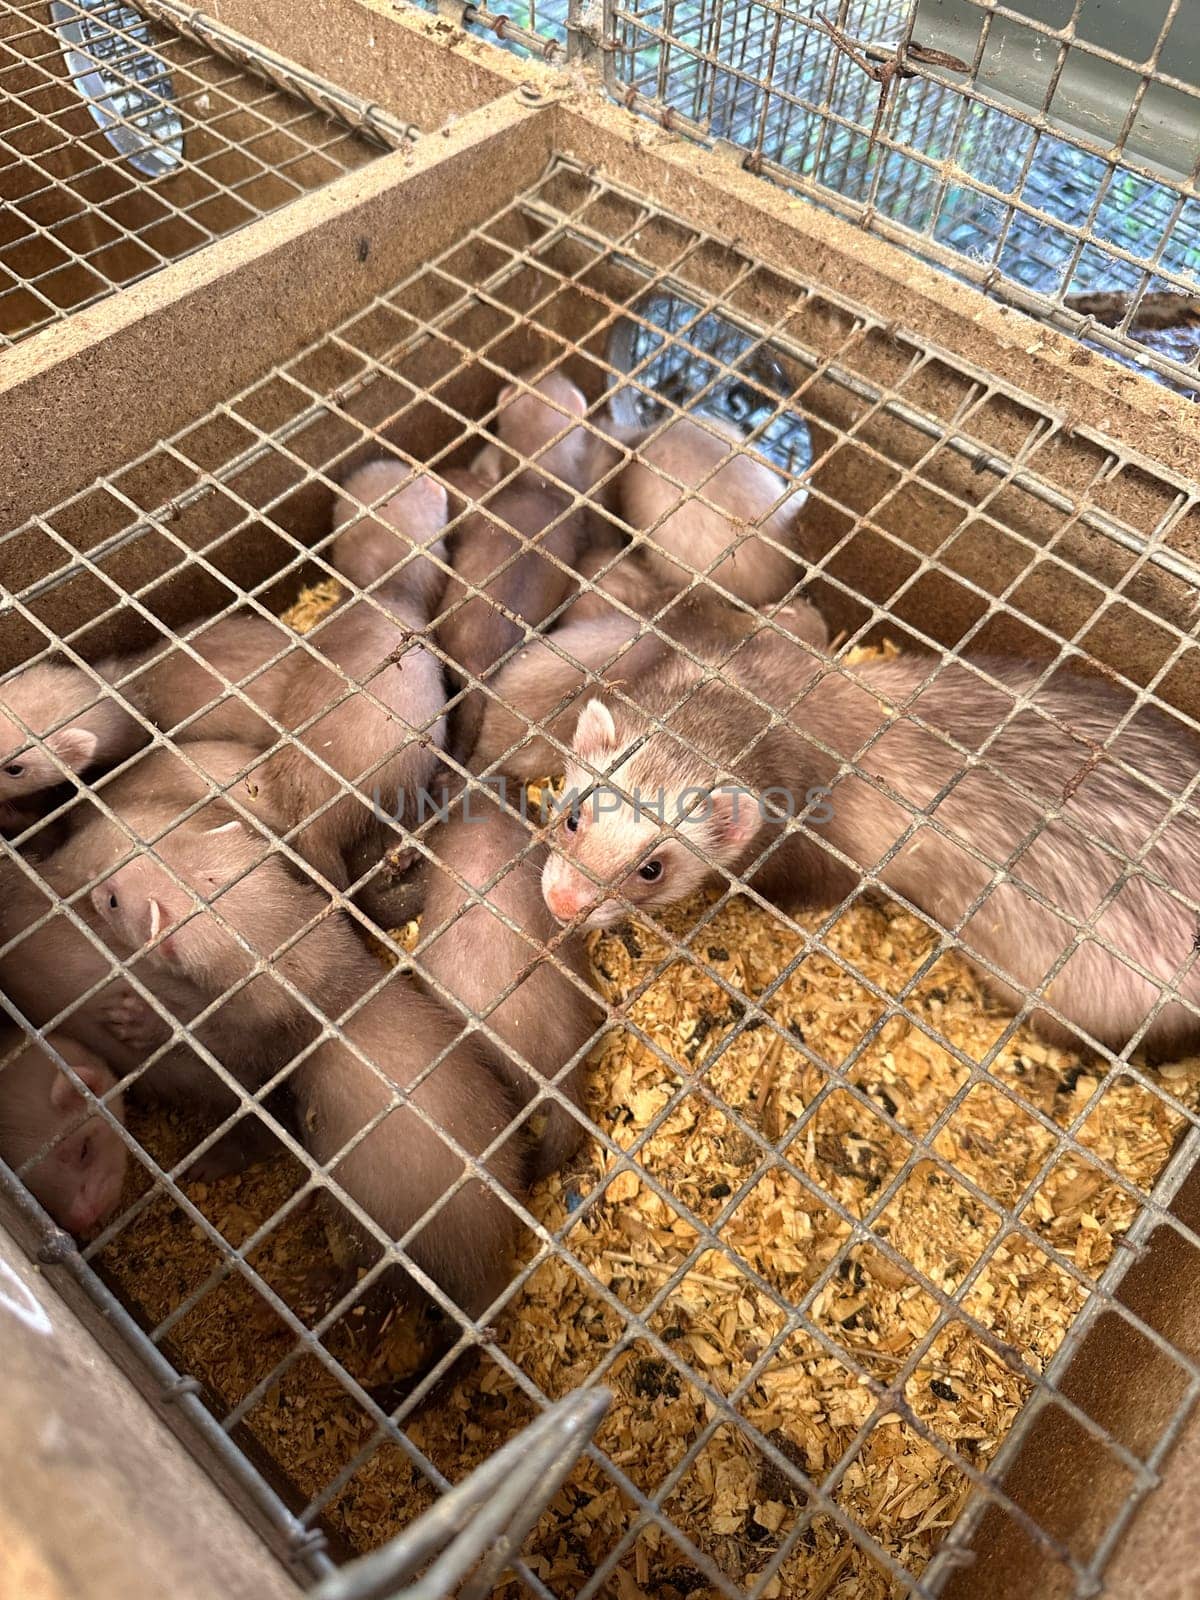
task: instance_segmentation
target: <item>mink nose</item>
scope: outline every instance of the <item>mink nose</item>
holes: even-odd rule
[[[124,1178],[124,1166],[111,1167],[102,1154],[99,1162],[73,1197],[62,1222],[67,1231],[73,1234],[88,1233],[105,1219],[115,1208],[119,1200]]]
[[[101,1210],[95,1197],[82,1192],[72,1200],[65,1210],[62,1224],[69,1233],[76,1235],[88,1232],[100,1218]]]
[[[582,909],[584,903],[580,896],[560,884],[550,884],[545,887],[544,896],[548,908],[557,920],[565,923],[574,919]]]

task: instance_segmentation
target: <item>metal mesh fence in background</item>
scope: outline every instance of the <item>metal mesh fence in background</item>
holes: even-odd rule
[[[320,187],[417,131],[184,7],[153,0],[139,11],[115,0],[5,0],[0,7],[0,284],[0,345],[11,344]]]
[[[1134,1050],[1051,1050],[1021,1024],[1047,996],[1021,993],[1015,1016],[986,1007],[955,954],[960,940],[886,888],[881,865],[835,906],[792,919],[733,881],[702,902],[603,936],[592,951],[609,1027],[591,1059],[587,1146],[532,1196],[502,1195],[524,1230],[514,1281],[480,1319],[447,1305],[436,1366],[423,1370],[411,1316],[367,1321],[368,1292],[397,1252],[384,1235],[368,1270],[334,1271],[312,1196],[322,1187],[356,1206],[285,1122],[275,1124],[276,1155],[244,1179],[190,1182],[188,1165],[224,1129],[144,1108],[123,1132],[137,1176],[82,1258],[120,1297],[156,1349],[199,1385],[229,1450],[251,1449],[310,1528],[361,1551],[401,1529],[568,1390],[604,1384],[615,1397],[595,1440],[545,1505],[496,1596],[750,1595],[934,1593],[970,1551],[954,1520],[974,1494],[1009,1517],[1070,1592],[1085,1596],[1184,1423],[1200,1384],[1196,1355],[1120,1296],[1123,1269],[1164,1232],[1191,1251],[1200,1240],[1170,1205],[1195,1153],[1199,1102],[1187,1071],[1156,1072]],[[0,542],[0,564],[36,547],[46,575],[11,596],[0,645],[14,662],[64,652],[85,668],[132,619],[176,644],[196,638],[195,613],[276,617],[329,568],[329,517],[339,477],[365,454],[415,452],[434,474],[469,460],[487,438],[501,385],[562,363],[599,413],[610,387],[645,385],[649,417],[716,397],[750,428],[744,448],[807,461],[806,593],[838,635],[838,662],[894,642],[925,653],[933,679],[983,649],[1096,670],[1128,692],[1130,716],[1156,711],[1193,737],[1200,727],[1184,710],[1199,576],[1180,545],[1197,508],[1196,487],[838,295],[773,269],[604,177],[564,161],[418,273],[193,424]],[[1049,1507],[1013,1498],[995,1465],[1030,1399],[1064,1419],[1095,1469],[1124,1486],[1067,1539]],[[1062,1379],[1084,1327],[1110,1317],[1162,1372],[1161,1407],[1135,1441]],[[326,888],[312,927],[332,918],[379,942],[397,930],[363,912],[360,890],[389,876],[380,859],[349,895]],[[77,796],[8,851],[7,870],[36,883],[43,851],[84,802]],[[271,973],[328,1033],[347,1029],[252,949],[249,974]],[[294,1063],[249,1094],[215,1061],[242,1111],[258,1118]],[[1163,799],[1163,821],[1191,802],[1192,770]],[[849,765],[875,787],[872,742]],[[420,974],[428,929],[404,942]],[[467,1165],[497,1195],[501,1188],[480,1157]],[[236,808],[250,795],[235,781],[220,790]],[[130,577],[138,550],[158,575]],[[305,872],[300,831],[285,852]],[[437,857],[436,825],[415,841]]]
[[[1200,107],[1195,16],[1180,0],[1157,0],[1149,6],[1036,3],[1008,6],[966,0],[936,7],[899,0],[843,0],[838,4],[629,4],[616,0],[608,9],[610,86],[636,105],[673,112],[676,125],[743,147],[750,167],[800,189],[990,291],[1042,314],[1066,313],[1066,325],[1079,329],[1088,315],[1116,332],[1108,350],[1191,391],[1196,382],[1196,293],[1200,254],[1200,201],[1196,194]],[[897,79],[872,143],[883,86],[840,48],[823,23],[833,23],[877,69],[905,50],[905,76]],[[913,44],[958,59],[962,72],[923,60]]]
[[[561,63],[573,46],[599,45],[607,85],[614,97],[684,133],[738,147],[746,165],[866,225],[950,272],[1082,337],[1093,346],[1190,394],[1196,390],[1200,324],[1196,301],[1200,254],[1198,32],[1192,9],[1180,0],[1156,0],[1148,7],[1114,1],[1082,7],[1055,0],[1008,5],[972,0],[936,5],[904,0],[776,0],[736,5],[723,0],[609,0],[601,7],[560,3],[502,7],[442,5],[512,48]],[[906,51],[903,74],[887,86],[885,111],[876,125],[885,86],[863,70],[894,63],[898,47]],[[861,54],[858,63],[829,36],[828,22]],[[930,61],[929,50],[958,61],[961,72]]]

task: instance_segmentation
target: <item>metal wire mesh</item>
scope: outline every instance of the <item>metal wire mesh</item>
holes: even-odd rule
[[[7,0],[0,8],[0,197],[5,201],[0,250],[0,346],[13,343],[318,188],[417,132],[185,7],[152,1],[142,12],[111,0],[90,3]]]
[[[599,0],[531,0],[502,8],[485,4],[475,5],[466,0],[414,0],[417,4],[448,17],[474,32],[490,36],[504,47],[519,55],[529,55],[559,65],[568,57],[572,30],[591,13],[595,23],[599,22]]]
[[[360,1549],[404,1525],[564,1388],[602,1384],[641,1400],[640,1434],[600,1431],[513,1561],[514,1583],[545,1600],[565,1591],[560,1565],[576,1564],[575,1592],[789,1594],[816,1569],[869,1595],[893,1587],[932,1597],[970,1551],[968,1523],[941,1543],[963,1501],[1001,1508],[1074,1593],[1087,1594],[1200,1392],[1197,1359],[1120,1296],[1123,1269],[1164,1229],[1191,1250],[1200,1240],[1170,1205],[1193,1160],[1199,1117],[1187,1081],[1149,1068],[1134,1047],[1095,1050],[1047,1101],[1020,1021],[1049,1000],[1027,992],[972,1054],[924,998],[961,940],[886,887],[883,861],[836,907],[794,919],[751,899],[782,933],[785,953],[766,981],[750,985],[715,943],[737,881],[680,919],[651,917],[654,938],[608,1016],[608,1041],[634,1040],[656,1075],[647,1109],[588,1103],[589,1146],[565,1182],[561,1215],[503,1189],[487,1166],[501,1142],[456,1155],[520,1219],[524,1241],[511,1285],[476,1319],[465,1315],[409,1255],[416,1227],[394,1242],[313,1156],[270,1099],[314,1047],[248,1090],[188,1024],[169,1018],[226,1086],[233,1108],[202,1125],[109,1119],[128,1147],[138,1180],[80,1257],[127,1302],[155,1349],[194,1374],[226,1440],[268,1462],[306,1530],[329,1526]],[[1156,465],[793,273],[785,276],[607,179],[559,159],[543,178],[403,284],[170,439],[0,541],[0,568],[38,556],[41,576],[12,586],[0,646],[13,664],[66,655],[107,695],[97,652],[156,636],[194,649],[197,614],[277,616],[304,583],[329,576],[329,511],[341,474],[365,454],[402,452],[439,473],[486,444],[501,385],[563,363],[598,410],[610,386],[648,385],[648,415],[717,397],[752,426],[745,448],[807,463],[808,596],[840,634],[837,657],[886,637],[925,652],[934,677],[982,648],[1036,658],[1044,683],[1062,663],[1091,665],[1128,690],[1131,716],[1153,706],[1194,734],[1188,688],[1198,576],[1182,544],[1198,493]],[[1125,1487],[1082,1545],[1009,1493],[995,1446],[940,1420],[941,1351],[953,1330],[968,1338],[977,1366],[949,1374],[955,1386],[1003,1373],[1069,1423]],[[1087,1325],[1112,1317],[1172,1376],[1151,1436],[1133,1445],[1062,1381]],[[372,1335],[355,1335],[387,1265],[399,1259],[440,1306],[447,1334],[434,1367],[397,1387],[371,1382]],[[288,1275],[272,1249],[331,1188],[378,1248],[368,1267],[328,1283]],[[348,893],[323,880],[318,910],[267,959],[242,937],[247,981],[269,971],[297,1007],[360,1059],[343,1020],[279,969],[285,952],[330,918],[378,939],[360,891],[389,877],[381,858]],[[1094,1261],[1038,1224],[1038,1201],[1065,1171],[1122,1203],[1126,1244]],[[988,1314],[986,1292],[1021,1259],[1062,1279],[1081,1315],[1040,1347]],[[271,1123],[277,1153],[254,1204],[217,1205],[219,1189],[184,1175],[243,1114]],[[880,895],[931,929],[918,961],[883,983],[838,933],[864,893]],[[776,1002],[790,979],[820,966],[870,1002],[831,1056],[783,1021]],[[745,1157],[737,1183],[704,1188],[704,1174],[654,1159],[655,1138],[688,1110],[718,1117]],[[896,1025],[954,1064],[954,1087],[921,1118],[895,1103],[879,1065]],[[823,1456],[766,1397],[790,1370],[828,1369],[849,1405]],[[964,1113],[992,1096],[997,1124],[1033,1128],[1039,1154],[1016,1180],[968,1161]],[[534,1365],[526,1340],[548,1273],[561,1273],[583,1296],[566,1371]],[[894,1218],[932,1185],[958,1197],[954,1265],[897,1246]],[[770,1058],[814,1079],[796,1107],[770,1117],[764,1100],[733,1098],[723,1072],[765,1040]],[[686,1042],[672,1037],[637,1002],[690,976],[710,986],[728,1013]],[[913,1516],[915,1544],[884,1513],[900,1434],[950,1478]],[[864,1262],[929,1310],[919,1329],[880,1329],[860,1321]],[[96,783],[14,839],[6,870],[34,883],[54,830],[86,803],[114,815]],[[1093,1137],[1096,1118],[1111,1105],[1169,1133],[1147,1171]],[[780,1281],[770,1257],[812,1215],[827,1219],[832,1242],[797,1280]],[[639,1192],[652,1199],[659,1230],[632,1212],[625,1253],[589,1254],[589,1232]],[[841,1184],[863,1139],[829,1132],[834,1104],[850,1107],[892,1157]],[[735,1220],[767,1183],[777,1192],[772,1236],[750,1257]],[[643,1470],[672,1398],[696,1402],[670,1463]],[[689,1333],[689,1306],[715,1281],[728,1297],[724,1333]],[[171,744],[203,790],[254,817],[242,779],[214,785],[182,741]],[[171,1219],[204,1247],[185,1269],[160,1253]],[[1193,771],[1164,799],[1162,824],[1192,802]],[[753,1483],[731,1530],[720,1483]],[[274,849],[312,879],[298,828]],[[40,918],[81,919],[90,883]],[[395,837],[437,857],[436,823]],[[843,765],[874,786],[872,740]],[[1080,939],[1104,937],[1068,918],[1059,970]],[[633,360],[614,365],[614,331],[633,326]],[[390,1509],[356,1523],[381,1477]],[[130,847],[155,849],[175,818],[162,818]],[[976,853],[1001,882],[1012,868],[980,842]],[[560,1076],[537,1096],[573,1113]],[[124,980],[155,1009],[163,1004],[129,965]],[[408,958],[419,974],[432,930],[423,928]],[[205,1325],[234,1360],[214,1366]],[[629,1266],[645,1258],[654,1267],[652,1293]],[[313,644],[281,635],[280,657]],[[0,948],[10,962],[30,930]],[[280,747],[300,735],[276,721]]]
[[[738,146],[748,164],[1001,297],[1057,321],[1124,360],[1193,392],[1196,382],[1195,297],[1200,246],[1195,130],[1197,111],[1194,17],[1178,0],[1157,0],[1151,5],[994,4],[979,0],[936,6],[897,0],[842,0],[835,8],[814,4],[631,3],[606,6],[605,56],[612,92],[679,129]],[[862,68],[894,60],[899,49],[905,67],[876,130],[883,86]],[[826,19],[868,54],[856,64],[828,33]],[[958,59],[961,74],[922,59],[913,43]]]

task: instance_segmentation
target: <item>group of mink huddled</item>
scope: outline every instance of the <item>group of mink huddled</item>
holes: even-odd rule
[[[582,391],[557,370],[502,389],[491,439],[466,470],[416,471],[399,458],[368,461],[343,480],[326,557],[352,592],[304,637],[250,606],[137,655],[29,666],[0,683],[0,818],[18,839],[0,861],[0,987],[38,1035],[9,1032],[0,1048],[0,1153],[65,1228],[91,1229],[117,1205],[125,1166],[120,1078],[135,1092],[211,1108],[219,1120],[194,1169],[214,1173],[249,1157],[266,1096],[363,1233],[393,1242],[442,1295],[476,1316],[505,1288],[526,1185],[564,1163],[585,1137],[580,1068],[603,1017],[589,984],[584,933],[734,879],[774,906],[837,905],[868,873],[954,935],[994,991],[1049,1034],[1169,1056],[1193,1038],[1200,824],[1184,797],[1197,770],[1196,744],[1184,725],[1096,677],[1007,657],[903,655],[839,663],[819,613],[801,598],[799,495],[713,413],[686,414],[650,428],[588,409]],[[367,921],[351,896],[400,834],[392,863],[411,863],[422,926],[413,972],[386,968],[360,933]],[[565,791],[547,819],[519,804],[525,781],[565,772]],[[35,824],[65,780],[104,773],[52,829]],[[105,1119],[61,1069],[60,1059],[109,1110]],[[413,806],[433,794],[442,803],[418,826]]]

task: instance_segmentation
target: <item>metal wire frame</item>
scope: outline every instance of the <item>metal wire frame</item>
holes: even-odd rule
[[[18,1217],[37,1242],[31,1251],[42,1269],[48,1271],[60,1291],[64,1286],[60,1272],[80,1291],[94,1315],[94,1326],[107,1329],[131,1352],[141,1370],[139,1382],[148,1395],[184,1431],[184,1441],[209,1453],[240,1497],[242,1507],[250,1507],[274,1537],[283,1556],[315,1579],[337,1570],[324,1551],[325,1537],[297,1520],[238,1447],[232,1444],[203,1400],[197,1380],[180,1375],[145,1334],[123,1304],[82,1257],[71,1237],[56,1229],[19,1180],[0,1161],[0,1192],[11,1216]]]
[[[921,10],[917,0],[840,0],[833,8],[802,0],[759,0],[747,5],[708,0],[606,0],[601,52],[610,93],[675,130],[728,147],[741,162],[997,296],[1191,393],[1197,389],[1200,355],[1185,305],[1196,294],[1200,261],[1199,161],[1194,142],[1164,132],[1168,120],[1180,131],[1200,114],[1200,85],[1179,74],[1186,21],[1181,0],[1162,0],[1140,24],[1155,27],[1144,57],[1133,61],[1096,39],[1102,9],[1063,4],[1060,27],[994,0],[963,0],[948,10]],[[881,88],[839,50],[821,24],[826,15],[880,63],[896,57],[906,72],[872,143]],[[1174,334],[1138,331],[1157,295],[1182,297]],[[965,79],[922,61],[912,51],[915,30],[921,44],[959,52],[968,70]],[[1103,319],[1072,307],[1072,297],[1094,291],[1115,293],[1119,307]],[[1145,155],[1155,140],[1172,139],[1168,155]]]
[[[897,994],[885,994],[832,949],[828,936],[854,895],[829,912],[814,932],[781,918],[796,940],[795,955],[767,992],[755,998],[743,995],[714,969],[699,961],[707,975],[744,1008],[741,1020],[678,1087],[633,1145],[626,1149],[594,1129],[610,1164],[559,1234],[550,1234],[513,1203],[538,1239],[539,1249],[487,1317],[493,1318],[500,1304],[512,1304],[541,1264],[554,1255],[566,1259],[592,1292],[620,1317],[624,1331],[614,1348],[600,1355],[589,1382],[601,1382],[621,1349],[642,1341],[689,1382],[712,1406],[712,1420],[692,1442],[681,1461],[652,1495],[644,1493],[595,1445],[589,1457],[634,1502],[639,1515],[581,1592],[598,1594],[646,1525],[670,1529],[670,1538],[724,1595],[743,1593],[707,1554],[671,1524],[663,1504],[722,1422],[732,1422],[765,1458],[810,1496],[810,1506],[780,1546],[757,1586],[757,1593],[783,1565],[815,1514],[826,1515],[892,1576],[923,1594],[933,1594],[933,1579],[907,1572],[836,1499],[839,1484],[883,1415],[897,1411],[988,1498],[999,1503],[1073,1575],[1079,1592],[1085,1592],[1138,1496],[1153,1484],[1155,1468],[1187,1415],[1183,1401],[1152,1455],[1144,1461],[1114,1439],[1059,1388],[1055,1376],[1038,1374],[965,1308],[961,1299],[992,1260],[1002,1240],[1016,1236],[1030,1241],[1074,1282],[1091,1292],[1090,1306],[1114,1312],[1187,1375],[1189,1401],[1200,1383],[1196,1365],[1116,1298],[1116,1269],[1097,1283],[1032,1230],[1022,1213],[1054,1164],[1067,1150],[1082,1157],[1138,1206],[1142,1229],[1166,1224],[1195,1246],[1195,1235],[1167,1210],[1177,1172],[1149,1197],[1079,1137],[1089,1116],[1119,1077],[1136,1080],[1192,1129],[1186,1159],[1195,1141],[1196,1115],[1130,1057],[1132,1046],[1118,1053],[1103,1050],[1096,1088],[1065,1129],[1041,1111],[1017,1087],[991,1076],[988,1070],[1024,1015],[1045,1001],[1031,995],[981,1063],[969,1057],[905,1007],[914,987],[955,944],[954,931],[935,927],[936,947]],[[434,459],[435,468],[464,438],[479,437],[487,415],[472,418],[456,408],[441,379],[393,408],[383,422],[363,423],[358,404],[377,382],[413,387],[406,377],[423,352],[438,348],[452,360],[448,378],[468,362],[490,373],[498,385],[513,378],[511,355],[504,354],[515,320],[513,305],[540,336],[539,359],[548,365],[574,347],[552,333],[550,313],[555,296],[586,278],[601,334],[632,314],[646,289],[667,288],[691,297],[697,306],[696,333],[704,316],[722,315],[739,320],[734,289],[758,269],[756,263],[723,246],[735,270],[724,300],[700,288],[693,276],[692,259],[721,244],[675,218],[679,239],[669,261],[652,267],[638,255],[643,230],[663,213],[599,177],[585,177],[561,162],[539,183],[410,282],[433,278],[453,291],[442,311],[414,318],[403,285],[256,385],[227,401],[214,414],[235,422],[254,440],[248,450],[214,468],[189,453],[188,429],[142,460],[157,456],[191,474],[195,495],[219,496],[237,510],[239,527],[266,520],[292,551],[284,570],[327,570],[318,549],[316,556],[289,531],[280,506],[297,481],[322,484],[331,491],[348,451],[344,435],[315,460],[306,430],[315,419],[330,418],[350,427],[354,448],[370,440],[395,452],[392,437],[404,438],[404,421],[417,404],[434,405],[452,426],[455,441]],[[959,501],[962,517],[980,518],[1036,559],[1061,565],[1063,573],[1079,570],[1065,546],[1075,522],[1086,521],[1130,556],[1127,568],[1103,596],[1103,610],[1120,605],[1170,637],[1172,644],[1161,669],[1146,683],[1129,683],[1133,711],[1157,701],[1163,680],[1192,645],[1189,633],[1142,605],[1133,591],[1138,578],[1155,567],[1195,586],[1195,572],[1167,546],[1172,530],[1195,504],[1195,490],[1153,469],[1174,497],[1154,528],[1135,528],[1083,504],[1087,491],[1067,493],[1039,473],[1037,456],[1048,440],[1064,434],[1064,420],[970,367],[958,357],[908,339],[912,360],[885,383],[872,383],[858,368],[856,346],[864,334],[880,327],[868,308],[840,305],[853,313],[839,348],[822,352],[803,341],[803,315],[749,330],[760,348],[781,352],[804,376],[789,404],[803,408],[820,400],[819,384],[833,384],[862,405],[854,420],[832,426],[833,441],[816,460],[811,493],[834,510],[846,511],[820,487],[820,466],[834,449],[848,444],[899,472],[902,484],[937,481],[931,470],[943,452],[967,456],[992,483],[985,495]],[[1103,1547],[1087,1562],[1058,1547],[1028,1513],[1011,1503],[994,1469],[982,1472],[915,1415],[903,1397],[906,1383],[950,1321],[964,1323],[983,1344],[1107,1449],[1132,1474],[1135,1495],[1107,1531]],[[732,1394],[722,1394],[655,1332],[651,1319],[707,1251],[730,1253],[720,1230],[748,1192],[768,1170],[785,1173],[846,1226],[846,1240],[832,1262],[797,1303],[789,1302],[746,1263],[734,1256],[739,1272],[782,1313],[782,1329]],[[780,1027],[767,1011],[773,994],[805,958],[816,953],[845,972],[877,1000],[881,1014],[837,1070],[789,1035],[786,1042],[823,1071],[825,1086],[779,1140],[771,1141],[736,1107],[728,1106],[707,1080],[714,1066],[750,1026]],[[310,1527],[383,1439],[400,1444],[407,1457],[440,1491],[448,1489],[444,1478],[405,1433],[404,1424],[460,1350],[486,1341],[486,1330],[447,1308],[459,1326],[459,1342],[396,1410],[387,1414],[322,1346],[322,1336],[360,1295],[361,1287],[347,1295],[313,1327],[308,1329],[254,1270],[253,1251],[307,1193],[331,1180],[282,1129],[281,1140],[306,1170],[302,1188],[236,1249],[225,1240],[178,1186],[182,1164],[167,1174],[154,1169],[157,1180],[217,1250],[219,1266],[151,1335],[158,1345],[225,1275],[235,1274],[249,1283],[288,1327],[295,1339],[288,1365],[306,1355],[319,1361],[376,1422],[376,1433],[307,1507],[300,1521]],[[865,1382],[877,1404],[835,1465],[817,1482],[790,1462],[739,1415],[739,1401],[792,1335],[801,1331],[841,1363],[851,1381]],[[930,572],[944,573],[978,598],[982,614],[955,647],[960,652],[998,615],[1018,616],[1055,651],[1042,679],[1061,661],[1088,658],[1081,639],[1092,619],[1067,638],[1019,610],[1016,577],[997,593],[984,590],[956,570],[949,558],[949,537],[932,551],[912,550],[875,515],[860,513],[854,526],[816,564],[816,575],[829,590],[855,602],[864,617],[853,638],[866,639],[882,622],[897,627],[897,609],[914,584]],[[597,1279],[571,1252],[568,1231],[595,1206],[612,1176],[630,1170],[693,1228],[697,1239],[644,1309],[635,1312]],[[854,1249],[868,1243],[936,1301],[939,1315],[892,1381],[886,1385],[832,1337],[811,1314],[817,1296]],[[929,1163],[954,1180],[998,1221],[994,1235],[953,1295],[923,1274],[875,1230],[877,1222],[917,1165]],[[638,1160],[645,1143],[689,1094],[717,1107],[758,1153],[755,1168],[711,1224],[697,1216]],[[801,1130],[810,1124],[835,1088],[852,1095],[903,1140],[907,1155],[863,1217],[843,1205],[785,1154]],[[1002,1094],[1015,1110],[1042,1126],[1053,1140],[1045,1161],[1015,1205],[1004,1207],[933,1147],[968,1093],[982,1081]],[[952,1053],[965,1074],[961,1086],[923,1136],[916,1135],[850,1079],[854,1067],[894,1016],[903,1016]],[[172,543],[181,563],[220,579],[214,557],[232,530],[227,528],[198,552],[185,543],[172,526],[178,502],[148,514],[122,483],[123,473],[109,476],[103,491],[128,510],[129,527],[83,555],[57,525],[68,506],[38,518],[32,526],[62,549],[62,567],[11,601],[17,614],[46,637],[48,650],[56,647],[81,664],[77,636],[54,640],[38,620],[38,603],[56,587],[81,573],[104,574],[108,557],[130,540],[151,535]],[[914,555],[914,569],[884,605],[866,604],[856,589],[840,576],[835,563],[864,528]],[[991,503],[1014,486],[1066,514],[1060,529],[1044,546],[1019,533]],[[990,401],[1018,398],[1036,420],[1020,447],[1009,453],[988,440],[985,422]],[[911,399],[912,379],[940,364],[966,379],[966,395],[946,414]],[[902,421],[922,434],[929,446],[913,460],[899,458],[871,439],[871,425],[882,417]],[[248,462],[273,458],[292,470],[283,493],[248,494],[239,484]],[[328,350],[354,359],[355,377],[337,390],[321,389],[312,376],[311,356]],[[494,309],[497,332],[470,348],[457,337],[455,320],[468,306]],[[255,401],[274,386],[291,392],[292,415],[269,427],[254,424]],[[382,347],[363,331],[372,310],[402,311],[403,334]],[[220,1420],[227,1438],[282,1373],[278,1366]],[[548,1399],[503,1350],[489,1345],[489,1355],[540,1410]],[[502,254],[503,264],[487,275],[468,272],[461,254],[465,242]],[[616,195],[633,205],[625,223],[606,232],[598,219],[596,202]],[[1095,472],[1096,487],[1126,465],[1151,466],[1110,445]],[[931,651],[931,673],[955,655],[905,618],[903,633]],[[81,1256],[91,1262],[147,1203],[140,1201],[131,1212],[113,1220]],[[660,1059],[670,1081],[681,1076],[677,1064],[626,1016],[621,1023]],[[145,592],[123,589],[111,609],[129,608],[151,620],[150,583]],[[544,288],[533,300],[512,298],[513,281],[533,264]],[[695,951],[677,938],[668,941],[668,954],[639,986],[639,994],[683,952],[695,964]],[[740,374],[709,351],[694,352],[710,363],[709,388]],[[229,1081],[240,1110],[259,1110],[275,1081],[252,1094]],[[264,585],[235,594],[228,610],[240,603],[269,616]],[[637,280],[633,293],[605,291],[598,266]],[[517,218],[537,225],[534,244],[513,246],[507,225]],[[840,304],[797,278],[802,307]],[[394,1244],[372,1230],[386,1252],[371,1281],[389,1260],[404,1259],[404,1239]],[[517,1565],[522,1579],[535,1595],[550,1595],[546,1585],[526,1567]],[[738,886],[731,883],[695,926],[707,924]],[[352,903],[340,894],[335,900],[344,914],[369,925]],[[687,329],[675,329],[667,339],[688,357]],[[636,367],[632,373],[608,371],[611,381],[637,384],[642,374]],[[1164,795],[1168,808],[1162,827],[1189,796]],[[861,773],[870,747],[839,767]],[[437,855],[427,831],[413,836],[423,853]],[[413,962],[419,972],[421,951],[438,930],[425,930]],[[464,1156],[464,1170],[479,1174],[479,1165]],[[955,491],[939,483],[938,492],[953,502]],[[877,883],[886,861],[864,880]],[[552,1085],[542,1096],[565,1101]],[[105,810],[103,785],[93,796]],[[329,1032],[342,1033],[336,1019],[329,1019]],[[199,1149],[207,1148],[222,1129],[216,1129]],[[761,625],[777,626],[767,613]],[[1174,707],[1171,713],[1195,729]],[[1077,1341],[1068,1339],[1063,1358]],[[604,364],[588,347],[591,361]],[[421,1279],[436,1297],[437,1287]],[[255,957],[255,972],[266,966]]]
[[[381,1550],[326,1580],[316,1592],[317,1600],[362,1600],[379,1591],[394,1592],[395,1583],[418,1573],[429,1557],[446,1545],[438,1560],[403,1592],[411,1600],[441,1600],[448,1587],[478,1563],[469,1590],[462,1590],[463,1600],[485,1600],[546,1504],[562,1484],[612,1398],[603,1388],[577,1392],[547,1409],[536,1421],[447,1494],[428,1513]],[[454,1538],[464,1520],[466,1528]]]
[[[533,55],[552,65],[560,64],[576,55],[580,27],[588,12],[598,12],[598,0],[568,0],[519,0],[503,11],[486,3],[476,4],[469,0],[413,0],[418,4],[439,14],[472,31],[491,35],[503,46],[519,54]]]
[[[7,200],[10,222],[0,244],[0,347],[10,344],[211,243],[370,159],[377,149],[397,148],[417,137],[419,130],[174,0],[149,0],[139,9],[158,24],[157,43],[148,42],[145,21],[133,27],[113,4],[99,18],[113,46],[104,63],[112,82],[137,90],[143,111],[118,118],[118,126],[136,128],[142,114],[171,113],[179,122],[183,157],[156,179],[141,176],[94,125],[67,72],[46,0],[0,0],[0,87],[8,103],[0,127],[0,196]],[[148,58],[161,66],[149,84],[139,67]],[[76,0],[64,0],[79,18],[89,14]]]

